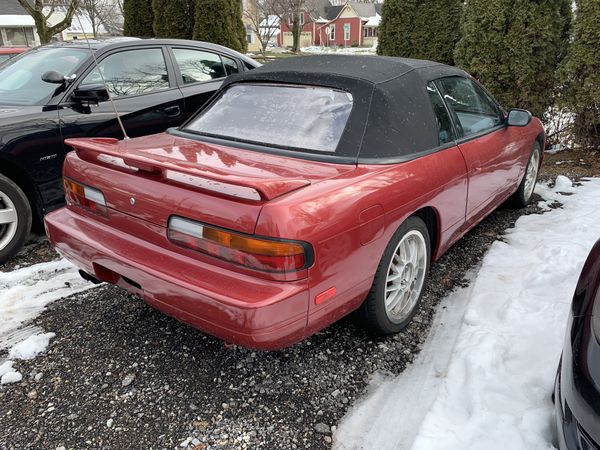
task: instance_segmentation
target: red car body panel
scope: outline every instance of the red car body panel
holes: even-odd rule
[[[527,128],[505,127],[483,137],[403,163],[384,165],[341,165],[259,153],[180,138],[165,133],[126,141],[73,140],[69,142],[85,159],[72,151],[65,160],[64,176],[89,183],[105,193],[110,217],[102,218],[77,207],[69,206],[46,216],[47,234],[59,252],[99,280],[115,283],[143,297],[150,304],[184,322],[230,342],[257,349],[275,349],[297,342],[359,307],[370,288],[379,260],[393,233],[407,217],[424,208],[431,208],[438,220],[433,259],[437,259],[476,222],[514,192],[523,174],[533,140],[543,131],[537,118]],[[261,236],[302,240],[313,245],[316,260],[310,268],[293,273],[264,273],[241,267],[170,243],[166,236],[167,219],[173,213],[203,222]],[[90,162],[100,153],[123,156],[125,160],[137,165],[145,152],[163,157],[169,167],[219,173],[223,180],[246,173],[264,181],[303,179],[310,183],[268,200],[249,200],[193,188],[98,161]],[[335,286],[336,296],[318,305],[315,296]],[[500,149],[499,156],[484,159],[488,148]],[[129,203],[132,197],[138,199],[134,207]]]

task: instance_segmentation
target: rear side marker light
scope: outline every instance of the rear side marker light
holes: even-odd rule
[[[64,178],[65,197],[68,205],[81,207],[89,211],[108,218],[108,210],[103,193],[99,190],[77,182],[68,178]]]
[[[312,262],[312,249],[310,245],[304,242],[275,240],[267,238],[260,238],[206,225],[189,219],[174,216],[169,220],[168,231],[168,237],[171,242],[233,263],[253,269],[268,272],[294,272],[308,267]]]
[[[325,302],[325,301],[329,300],[335,296],[337,292],[336,287],[332,287],[323,292],[319,294],[315,297],[315,304],[318,305]]]

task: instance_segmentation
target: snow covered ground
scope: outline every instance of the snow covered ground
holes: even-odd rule
[[[552,449],[554,439],[553,408],[551,397],[555,373],[562,346],[571,297],[587,254],[600,235],[600,179],[589,179],[576,188],[564,177],[558,177],[554,189],[542,184],[536,190],[546,200],[540,204],[549,212],[521,217],[514,228],[507,231],[504,241],[497,241],[490,248],[469,287],[455,292],[443,302],[431,334],[415,364],[396,378],[375,377],[370,395],[352,409],[337,430],[334,442],[337,449],[487,450]],[[563,208],[550,210],[549,206],[554,201],[562,202]]]
[[[89,289],[95,285],[82,280],[75,267],[65,260],[59,260],[26,267],[6,273],[0,271],[0,350],[9,349],[9,361],[0,361],[0,383],[4,384],[21,381],[21,376],[14,366],[14,360],[21,359],[31,359],[46,349],[50,341],[54,337],[54,333],[45,333],[40,328],[33,326],[23,326],[24,323],[33,319],[42,312],[46,305],[53,301],[69,295]]]

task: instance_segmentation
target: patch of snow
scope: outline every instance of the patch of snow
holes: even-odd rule
[[[572,181],[567,177],[562,175],[558,175],[555,181],[554,191],[558,193],[574,193],[575,191]]]
[[[1,344],[7,341],[6,337],[20,327],[25,322],[34,318],[42,312],[46,305],[53,301],[95,287],[92,283],[87,282],[80,277],[76,268],[65,259],[38,264],[9,272],[0,272],[0,348],[7,348]]]
[[[0,379],[0,384],[3,385],[7,384],[20,382],[22,379],[22,375],[20,372],[16,371],[12,371],[4,374]]]
[[[32,359],[40,353],[45,351],[51,338],[55,337],[55,333],[44,333],[42,329],[34,325],[22,326],[26,322],[33,319],[42,312],[46,305],[55,300],[93,288],[94,285],[82,279],[73,265],[64,259],[47,263],[43,263],[7,272],[0,272],[0,349],[9,348],[9,358],[18,359]],[[1,384],[20,382],[23,376],[13,368],[13,361],[4,361],[0,366]]]
[[[49,344],[50,339],[55,338],[55,333],[45,333],[28,336],[28,338],[18,343],[11,348],[9,352],[9,358],[27,360],[32,359],[41,353],[45,351]]]
[[[442,300],[432,324],[431,331],[416,361],[406,369],[402,376],[393,377],[380,373],[375,373],[369,385],[366,398],[355,405],[337,429],[334,450],[355,449],[391,449],[410,448],[421,423],[435,399],[437,391],[446,373],[459,330],[456,324],[461,322],[465,312],[472,287],[471,283],[465,288],[459,288]],[[397,436],[388,430],[396,428],[401,424],[405,432],[401,443],[397,442]],[[470,281],[475,278],[476,270],[472,270],[466,277]],[[375,441],[378,446],[370,446]]]
[[[6,361],[1,364],[0,365],[0,377],[9,372],[13,372],[17,370],[13,368],[13,361]]]
[[[555,154],[567,149],[568,148],[564,145],[560,143],[559,144],[555,144],[553,145],[549,148],[545,150],[545,153],[551,154]]]
[[[490,248],[470,289],[458,291],[467,305],[464,317],[449,325],[458,328],[458,334],[450,352],[451,356],[447,369],[426,377],[440,377],[440,382],[417,380],[423,373],[417,369],[408,369],[393,382],[407,386],[422,386],[427,399],[434,389],[432,405],[420,424],[410,421],[403,423],[406,412],[418,411],[422,396],[396,391],[385,382],[370,395],[385,399],[378,407],[369,409],[369,421],[353,420],[353,415],[364,414],[360,405],[345,419],[334,437],[339,449],[382,448],[425,450],[499,450],[552,449],[554,436],[553,406],[551,398],[556,370],[561,351],[571,299],[582,267],[589,251],[600,234],[600,178],[586,179],[581,186],[573,187],[569,180],[559,177],[553,187],[539,185],[536,190],[547,202],[558,201],[564,206],[541,215],[534,214],[520,217],[514,228],[506,231],[504,242],[496,241]],[[423,359],[435,359],[442,368],[448,351],[434,338],[429,341],[414,365],[427,364]],[[376,428],[380,422],[391,424],[378,432]],[[370,436],[369,442],[355,438],[363,435]],[[573,191],[574,195],[562,195],[565,190]],[[372,404],[367,397],[363,405]],[[384,388],[384,396],[377,392]],[[350,431],[346,423],[353,423]]]

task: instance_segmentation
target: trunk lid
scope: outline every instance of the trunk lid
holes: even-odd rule
[[[75,149],[75,154],[70,154],[65,165],[65,175],[102,191],[108,207],[166,228],[170,216],[175,214],[219,226],[247,233],[253,233],[262,205],[297,190],[355,169],[354,165],[332,164],[274,155],[201,142],[162,133],[124,141],[106,138],[69,139],[64,141]]]

